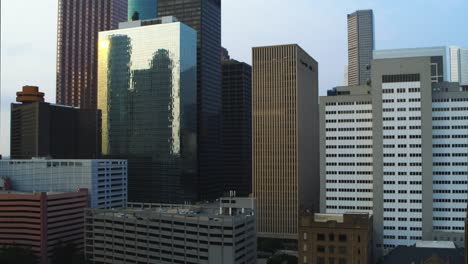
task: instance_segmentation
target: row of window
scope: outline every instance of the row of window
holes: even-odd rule
[[[384,202],[387,203],[397,203],[395,202],[402,203],[408,203],[408,200],[406,199],[397,199],[399,200],[393,199],[384,199]],[[418,199],[409,199],[410,203],[414,203],[421,204],[422,202],[422,200]]]
[[[372,189],[361,189],[345,188],[338,188],[340,189],[334,188],[326,188],[326,191],[329,192],[372,192]]]
[[[331,205],[327,205],[326,208],[328,209],[332,209],[349,210],[371,210],[374,208],[367,206],[341,206]]]
[[[326,149],[352,149],[356,148],[359,149],[371,149],[374,147],[371,145],[326,145]]]
[[[372,140],[372,136],[343,136],[341,137],[326,137],[326,140]]]
[[[369,104],[369,105],[373,103],[370,101],[359,101],[357,102],[327,102],[326,105],[327,106],[345,105],[365,105]]]
[[[396,89],[382,89],[382,93],[385,94],[395,93],[396,90],[396,93],[407,93],[405,92],[411,93],[415,93],[420,92],[420,88],[408,88],[407,92],[405,88],[398,88]]]
[[[372,113],[372,110],[370,109],[366,110],[348,110],[332,111],[328,111],[324,112],[328,115],[339,114],[359,114]]]
[[[409,194],[422,194],[422,191],[420,190],[410,190]],[[384,193],[391,194],[395,194],[396,192],[396,190],[384,190]],[[398,194],[407,194],[408,192],[408,190],[398,190]]]
[[[374,156],[370,153],[366,153],[362,154],[363,153],[354,154],[350,154],[347,153],[343,154],[326,154],[326,157],[350,157],[348,158],[355,157],[371,157]]]
[[[413,116],[409,117],[409,120],[413,121],[416,120],[421,120],[421,117],[419,116]],[[395,121],[395,117],[383,117],[383,121]],[[407,119],[407,117],[397,117],[397,120],[400,121],[406,121]]]
[[[451,99],[447,98],[444,98],[440,99],[433,99],[432,102],[468,102],[468,98],[453,98]]]
[[[399,127],[391,126],[383,126],[383,130],[396,130],[396,129],[400,130],[404,130],[408,129],[408,127],[406,126],[397,126]],[[410,126],[409,125],[409,129],[414,130],[420,130],[421,128],[421,126]]]
[[[419,107],[412,107],[408,108],[397,108],[398,113],[399,112],[414,111],[421,111],[421,108]],[[395,112],[395,108],[383,108],[383,112]]]
[[[328,162],[327,161],[326,166],[371,166],[374,164],[370,162],[356,162],[358,163],[350,162],[342,162],[338,163],[334,162]]]
[[[329,175],[372,175],[372,171],[326,171],[326,174]]]
[[[391,176],[396,175],[396,172],[385,171],[384,173],[383,171],[383,175],[387,175]],[[418,176],[422,175],[422,172],[410,172],[409,174],[412,176]],[[398,171],[398,176],[404,176],[408,175],[408,172],[406,171],[400,171],[399,173]]]
[[[468,201],[468,199],[433,199],[433,202],[436,203],[467,203]]]
[[[326,196],[326,200],[333,201],[338,201],[336,200],[343,201],[373,201],[373,199],[369,197],[332,197],[328,196],[327,198]]]
[[[371,180],[333,180],[329,179],[325,181],[328,183],[345,183],[352,184],[356,183],[363,184],[371,184],[374,182]]]
[[[420,153],[397,153],[399,154],[395,153],[384,153],[383,156],[386,157],[409,157],[407,156],[414,157],[422,157],[422,154]]]
[[[324,122],[329,123],[351,123],[358,122],[356,123],[367,122],[372,122],[372,119],[370,118],[366,118],[362,119],[337,119],[339,120],[333,119],[328,119]]]
[[[450,117],[446,116],[442,116],[438,117],[432,117],[432,120],[468,120],[468,116],[454,116]]]
[[[453,108],[447,107],[435,107],[437,108],[432,108],[432,111],[435,112],[439,112],[456,111],[468,111],[468,107],[451,107]]]
[[[382,103],[394,103],[395,101],[395,99],[384,99],[383,98]],[[411,102],[419,102],[422,100],[419,98],[409,98],[408,101]],[[405,98],[400,98],[398,99],[397,100],[398,103],[403,103],[407,101]]]
[[[353,127],[349,128],[326,128],[326,132],[344,131],[372,131],[372,127],[358,127],[356,128]]]
[[[391,185],[399,184],[400,185],[407,185],[408,183],[408,181],[384,181],[384,184]],[[421,185],[422,183],[422,181],[409,181],[409,184],[412,185]]]
[[[437,130],[441,130],[458,129],[468,129],[468,125],[456,125],[452,126],[433,126],[432,129]]]

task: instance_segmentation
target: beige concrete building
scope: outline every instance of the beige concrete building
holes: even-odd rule
[[[303,208],[318,212],[319,202],[319,171],[318,88],[318,63],[302,49],[297,44],[253,48],[252,124],[253,193],[257,201],[258,236],[263,237],[290,239],[297,239],[298,210]]]
[[[301,215],[299,230],[299,263],[332,264],[332,263],[345,264],[362,264],[373,263],[373,257],[372,252],[373,246],[372,241],[372,215],[365,213],[354,213],[350,214],[325,214]]]

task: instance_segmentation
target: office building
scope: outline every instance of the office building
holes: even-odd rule
[[[439,263],[462,264],[464,263],[463,256],[463,249],[457,247],[452,241],[418,241],[415,245],[409,246],[399,246],[386,256],[383,259],[382,263],[387,264],[412,263]]]
[[[350,212],[366,212],[372,215],[373,203],[373,160],[372,97],[370,93],[371,87],[364,84],[364,86],[338,87],[328,92],[328,96],[320,96],[320,166],[321,184],[320,211],[332,214]]]
[[[449,48],[449,56],[450,60],[449,64],[450,70],[450,82],[458,82],[464,89],[468,89],[468,49],[453,46]]]
[[[421,240],[450,240],[459,246],[463,245],[464,218],[466,213],[468,186],[468,141],[468,109],[466,105],[468,94],[457,82],[446,82],[445,62],[445,48],[430,48],[375,51],[372,69],[373,78],[372,87],[338,87],[328,92],[329,96],[321,98],[321,160],[321,211],[329,213],[362,212],[374,213],[374,230],[377,256],[387,253],[399,246],[410,246]],[[368,105],[366,109],[360,104],[365,101]],[[353,135],[357,130],[366,132]],[[366,110],[368,116],[361,116]],[[351,134],[340,134],[346,131]]]
[[[343,264],[350,263],[373,264],[373,231],[372,216],[366,213],[360,214],[351,214],[314,214],[310,215],[304,214],[300,216],[299,233],[298,241],[299,245],[298,249],[299,253],[299,263],[304,263],[327,264],[338,263]]]
[[[64,159],[83,159],[96,158],[100,157],[101,147],[100,139],[101,135],[101,114],[99,110],[87,109],[82,109],[45,103],[43,98],[44,94],[38,91],[38,87],[32,86],[24,86],[22,91],[17,93],[17,103],[11,104],[11,135],[10,139],[11,159],[30,159],[34,157],[48,157]]]
[[[22,246],[30,248],[37,255],[40,260],[39,264],[45,264],[50,263],[51,258],[54,253],[54,247],[63,244],[74,244],[80,250],[83,246],[83,225],[84,211],[87,206],[87,189],[81,189],[75,192],[59,193],[42,192],[27,193],[11,191],[0,191],[0,245],[5,246]]]
[[[128,159],[129,169],[128,195],[130,201],[178,203],[196,200],[197,174],[197,128],[196,57],[196,31],[170,16],[157,19],[121,23],[121,29],[99,32],[99,101],[98,106],[102,111],[102,153],[109,158]]]
[[[374,25],[373,10],[359,10],[347,16],[348,34],[348,85],[353,86],[367,84],[371,78],[371,70],[370,68],[373,57],[374,43]]]
[[[468,263],[468,206],[467,208],[466,220],[465,225],[465,263]]]
[[[222,100],[220,55],[221,49],[221,0],[183,0],[179,1],[167,0],[158,0],[158,17],[170,16],[174,16],[180,21],[197,31],[197,92],[198,156],[198,185],[199,199],[206,200],[213,200],[221,196],[223,191],[221,178],[218,176],[223,172],[222,161],[221,114],[222,109],[221,104]]]
[[[309,209],[317,212],[319,208],[319,140],[318,75],[318,63],[302,49],[297,44],[285,45],[253,48],[252,122],[252,161],[253,195],[257,200],[258,209],[257,218],[259,236],[283,239],[292,239],[297,240],[298,216],[299,209]]]
[[[9,183],[10,189],[21,192],[73,192],[80,188],[84,188],[88,190],[89,198],[89,207],[94,208],[114,208],[125,207],[127,203],[127,162],[123,160],[60,160],[34,159],[32,160],[0,160],[0,175],[4,177]]]
[[[57,104],[77,107],[84,109],[96,109],[97,103],[97,52],[98,32],[117,28],[119,22],[127,21],[127,0],[77,0],[73,1],[63,0],[58,0],[58,9],[57,46],[56,93],[56,100]]]
[[[155,19],[157,16],[157,0],[128,0],[128,21],[142,20],[146,20]]]
[[[101,263],[196,263],[219,264],[256,263],[256,238],[254,207],[254,200],[247,198],[236,199],[231,197],[219,199],[223,200],[227,199],[230,203],[195,205],[140,204],[131,204],[130,208],[119,210],[87,210],[85,218],[85,254],[91,261]],[[246,207],[235,206],[236,201]]]
[[[224,191],[235,190],[239,196],[248,196],[252,190],[252,146],[251,141],[252,137],[251,84],[251,65],[231,59],[222,61],[222,114],[223,118],[222,123],[223,145],[223,166],[222,179]]]

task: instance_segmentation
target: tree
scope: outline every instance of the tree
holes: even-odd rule
[[[294,256],[290,255],[282,254],[278,254],[280,255],[276,255],[268,259],[267,264],[297,264],[298,262],[298,258]]]
[[[5,264],[37,264],[38,260],[38,258],[31,248],[26,247],[14,246],[7,246],[5,247],[1,247],[0,250],[0,263]]]
[[[75,244],[69,243],[66,244],[61,244],[55,247],[53,251],[53,254],[51,260],[51,264],[61,264],[65,263],[70,264],[87,264],[92,263],[86,259],[83,253],[84,252],[79,251]]]

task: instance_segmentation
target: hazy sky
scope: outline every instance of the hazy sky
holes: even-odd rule
[[[343,84],[344,69],[347,61],[346,24],[346,15],[358,9],[374,9],[376,49],[458,45],[468,47],[468,0],[462,0],[277,0],[222,0],[222,44],[229,50],[231,57],[251,63],[251,47],[267,45],[297,43],[319,62],[320,94],[323,95],[327,89]],[[55,102],[56,29],[57,23],[57,0],[1,0],[1,130],[0,154],[9,155],[9,127],[10,103],[15,100],[15,92],[27,84],[40,86],[41,90],[46,93],[46,101]]]

